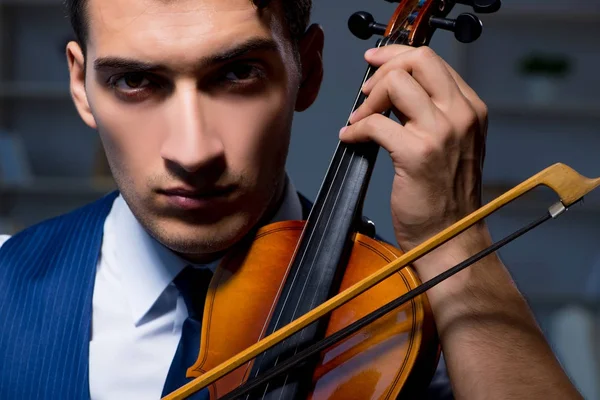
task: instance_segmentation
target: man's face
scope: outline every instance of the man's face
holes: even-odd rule
[[[281,193],[292,119],[302,74],[296,62],[277,5],[261,12],[248,0],[89,0],[88,18],[90,23],[85,75],[77,66],[80,56],[76,44],[69,44],[72,91],[82,118],[100,133],[114,177],[123,196],[136,216],[149,232],[163,244],[193,260],[199,261],[234,244],[272,210]]]

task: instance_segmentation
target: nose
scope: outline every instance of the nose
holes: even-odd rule
[[[211,130],[209,117],[210,113],[210,100],[202,97],[194,83],[190,82],[179,86],[173,95],[168,115],[169,122],[167,136],[162,145],[161,156],[164,160],[175,164],[186,171],[192,173],[223,158],[224,154],[224,146],[218,132]]]

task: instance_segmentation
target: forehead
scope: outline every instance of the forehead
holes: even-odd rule
[[[89,39],[88,49],[98,57],[107,56],[117,56],[134,57],[158,61],[173,60],[184,63],[186,58],[196,59],[199,54],[215,51],[252,37],[270,39],[283,43],[283,36],[280,18],[276,18],[276,7],[258,11],[251,0],[88,0]]]

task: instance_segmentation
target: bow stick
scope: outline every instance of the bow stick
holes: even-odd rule
[[[600,185],[600,178],[590,179],[581,175],[576,171],[565,164],[557,163],[543,170],[480,208],[396,259],[378,271],[358,282],[287,325],[274,332],[238,354],[173,392],[163,398],[163,400],[176,400],[183,399],[204,388],[235,369],[332,311],[348,302],[409,264],[429,253],[491,214],[535,188],[542,185],[550,188],[560,197],[559,207],[551,208],[550,213],[554,217],[581,199]]]

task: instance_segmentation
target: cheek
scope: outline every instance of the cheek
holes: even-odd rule
[[[93,111],[98,127],[98,131],[106,148],[107,157],[116,173],[122,178],[137,181],[151,174],[150,170],[157,169],[155,163],[160,150],[161,136],[164,129],[165,118],[160,112],[160,108],[128,105],[117,101],[108,94],[100,90],[96,90],[93,97]]]
[[[283,90],[277,90],[251,100],[233,101],[220,101],[215,106],[216,112],[211,114],[219,121],[221,136],[224,143],[228,165],[239,173],[250,174],[257,176],[261,174],[275,174],[280,167],[282,155],[287,152],[294,104],[287,93]]]

